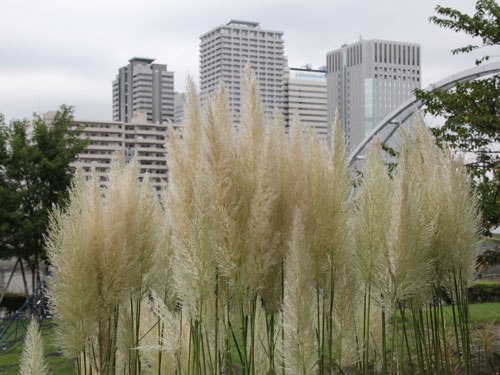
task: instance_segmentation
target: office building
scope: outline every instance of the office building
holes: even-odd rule
[[[236,123],[240,122],[242,98],[242,80],[245,67],[248,63],[257,80],[263,104],[263,111],[270,116],[276,108],[282,108],[284,91],[283,77],[284,69],[284,51],[283,32],[263,29],[255,22],[231,20],[228,24],[217,27],[200,36],[200,90],[202,102],[215,94],[220,82],[224,83],[229,98],[229,108]]]
[[[326,75],[325,70],[313,70],[309,64],[302,68],[288,68],[285,72],[285,99],[283,112],[285,123],[288,127],[296,114],[303,126],[311,127],[321,138],[326,138],[327,134],[327,106],[326,83]]]
[[[135,115],[140,112],[146,113],[146,118],[147,122],[159,124],[174,120],[174,73],[167,70],[167,65],[153,63],[155,59],[141,58],[136,57],[129,60],[129,64],[119,69],[119,71],[113,83],[113,121],[130,122]]]
[[[174,96],[174,122],[175,124],[179,124],[183,121],[184,117],[184,109],[186,102],[186,97],[185,93],[175,93]]]
[[[342,128],[350,150],[354,149],[359,142],[388,114],[411,96],[414,89],[421,87],[421,49],[419,44],[380,40],[360,41],[350,45],[345,45],[327,54],[327,66],[328,126],[331,135],[331,125],[335,111],[339,111]]]

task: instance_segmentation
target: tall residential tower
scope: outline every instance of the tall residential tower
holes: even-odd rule
[[[142,58],[135,57],[129,60],[129,64],[119,69],[118,74],[113,82],[113,121],[130,122],[134,115],[140,112],[146,113],[146,118],[149,123],[164,123],[174,120],[174,73],[167,71],[167,65],[153,63],[154,59]]]
[[[345,45],[327,54],[328,127],[331,135],[331,125],[335,111],[339,111],[342,128],[350,150],[354,149],[372,130],[384,117],[410,97],[414,89],[421,87],[421,49],[419,44],[380,40],[361,41],[350,45]]]
[[[268,114],[272,114],[275,109],[283,106],[284,85],[283,81],[284,65],[284,55],[283,32],[261,29],[258,23],[254,22],[232,20],[228,23],[217,27],[200,36],[200,88],[202,101],[214,95],[220,82],[224,83],[229,98],[229,108],[235,122],[239,123],[242,97],[242,89],[241,84],[245,67],[248,63],[256,77],[263,103],[263,110]]]

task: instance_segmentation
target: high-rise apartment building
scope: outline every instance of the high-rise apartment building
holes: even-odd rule
[[[283,32],[261,29],[258,23],[254,22],[232,20],[228,23],[217,27],[200,36],[200,85],[201,99],[205,100],[215,94],[220,82],[224,83],[229,98],[229,108],[235,122],[239,123],[242,100],[242,81],[245,65],[249,65],[257,79],[265,113],[272,114],[275,109],[283,107],[283,95],[284,51]]]
[[[419,44],[380,40],[360,41],[350,45],[345,45],[327,54],[328,127],[331,135],[331,125],[335,111],[339,111],[342,128],[350,149],[354,149],[372,130],[384,117],[410,97],[414,89],[421,87],[421,49]]]
[[[130,122],[136,113],[142,112],[146,113],[146,118],[148,122],[155,123],[164,123],[174,120],[174,73],[167,70],[167,65],[161,64],[154,64],[154,59],[142,58],[135,57],[129,60],[129,64],[119,69],[119,71],[113,83],[113,121]]]
[[[139,179],[142,180],[146,175],[150,178],[152,185],[158,188],[167,180],[168,169],[166,159],[166,150],[165,145],[168,127],[173,126],[178,132],[179,126],[146,122],[145,113],[139,113],[130,122],[102,121],[90,121],[74,120],[71,128],[80,130],[80,138],[89,140],[89,144],[85,148],[82,153],[78,154],[71,166],[82,168],[83,174],[89,177],[93,172],[99,180],[101,187],[107,186],[108,174],[112,163],[121,152],[128,159],[136,156],[139,166]],[[41,116],[49,124],[52,120],[55,112],[49,112]]]
[[[285,98],[283,114],[286,126],[290,126],[293,117],[297,115],[303,126],[309,126],[319,135],[325,139],[327,135],[327,105],[326,82],[326,74],[324,70],[313,70],[309,65],[304,68],[288,68],[285,73]]]

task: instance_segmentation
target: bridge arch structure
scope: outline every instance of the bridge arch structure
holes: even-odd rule
[[[413,94],[409,99],[387,115],[382,121],[377,124],[369,135],[365,137],[362,141],[351,153],[349,157],[349,162],[352,163],[360,159],[365,149],[373,140],[376,136],[380,136],[380,140],[384,143],[388,141],[401,126],[415,111],[423,105],[422,101],[417,99]],[[427,87],[424,91],[431,91],[434,89],[439,89],[448,90],[455,86],[456,82],[464,82],[473,80],[485,76],[500,72],[500,62],[494,62],[469,69],[450,76]]]

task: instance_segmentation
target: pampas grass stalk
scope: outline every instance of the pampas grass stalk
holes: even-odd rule
[[[318,371],[317,350],[317,345],[315,337],[313,318],[316,314],[315,310],[316,304],[314,300],[314,282],[313,277],[314,265],[309,257],[302,256],[308,251],[300,211],[296,210],[292,239],[290,245],[290,250],[286,260],[285,294],[283,304],[283,317],[285,337],[283,357],[285,362],[285,372],[290,375],[302,375],[313,374]]]
[[[48,370],[44,357],[42,339],[38,322],[36,318],[32,318],[25,335],[24,343],[24,347],[19,364],[20,368],[20,375],[48,375]]]
[[[94,251],[100,251],[102,244],[102,208],[99,196],[99,191],[94,179],[89,183],[85,182],[82,171],[78,170],[70,191],[70,204],[63,210],[56,208],[51,215],[49,234],[46,240],[46,247],[52,271],[47,280],[47,293],[50,309],[54,320],[58,326],[56,334],[64,353],[71,358],[77,358],[86,351],[97,328],[100,315],[100,306],[96,304],[99,294],[99,281],[96,272],[96,261]],[[88,357],[89,363],[92,358]]]
[[[380,142],[376,140],[368,153],[368,157],[363,172],[363,182],[354,199],[353,233],[355,245],[355,257],[359,275],[364,285],[363,313],[362,358],[362,367],[364,374],[368,372],[369,365],[370,339],[371,330],[370,326],[372,293],[376,275],[380,272],[380,268],[388,245],[388,235],[390,222],[392,214],[390,205],[391,197],[391,188],[388,173],[383,161]],[[387,372],[386,364],[385,319],[385,309],[382,307],[382,351],[383,373]]]

